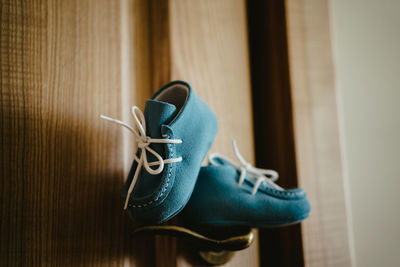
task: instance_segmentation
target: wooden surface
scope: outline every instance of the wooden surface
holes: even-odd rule
[[[145,266],[152,265],[152,240],[133,240],[129,235],[131,224],[121,207],[121,190],[127,167],[125,163],[131,160],[133,147],[127,146],[127,136],[117,127],[113,127],[98,118],[100,114],[121,117],[127,116],[131,103],[138,102],[141,106],[150,93],[143,70],[136,65],[146,56],[145,51],[130,47],[136,37],[140,37],[141,13],[137,14],[138,19],[133,23],[134,13],[141,7],[139,0],[134,5],[127,1],[3,1],[0,5],[1,34],[0,67],[1,100],[0,125],[0,199],[1,203],[0,266],[20,266],[57,265],[61,266],[118,265],[129,263]],[[134,80],[130,78],[135,68],[139,78]],[[142,87],[140,92],[135,90],[138,84]]]
[[[348,228],[346,205],[345,187],[341,157],[333,67],[331,46],[328,1],[310,0],[286,0],[287,11],[289,54],[295,136],[297,165],[300,185],[306,189],[312,206],[311,216],[303,224],[304,257],[306,266],[352,266],[352,260],[349,243],[351,237]]]
[[[145,101],[161,84],[173,79],[186,79],[193,85],[196,91],[218,114],[220,129],[213,150],[232,156],[231,138],[236,138],[243,155],[250,161],[254,161],[246,21],[244,0],[230,1],[165,1],[125,0],[114,1],[98,0],[33,2],[0,0],[1,33],[0,38],[0,82],[1,86],[0,117],[0,192],[1,208],[0,265],[28,266],[47,265],[71,266],[112,265],[153,266],[190,266],[193,252],[184,251],[186,246],[169,237],[130,237],[132,224],[122,209],[121,190],[135,150],[133,138],[125,131],[98,118],[103,114],[129,121],[129,107],[134,104],[143,107]],[[237,254],[228,266],[258,266],[258,247],[256,241],[251,248]]]
[[[215,112],[219,123],[219,131],[211,151],[217,151],[234,158],[230,139],[235,138],[244,157],[254,163],[252,111],[251,101],[246,13],[245,0],[225,0],[215,1],[211,0],[201,1],[171,0],[169,9],[171,26],[170,30],[172,79],[181,79],[190,81],[199,96],[206,101]],[[232,261],[224,266],[258,266],[258,238],[249,249],[236,253]],[[178,266],[192,266],[186,255],[177,258]],[[178,253],[184,253],[181,249]]]
[[[284,1],[278,0],[268,1],[248,1],[247,6],[250,50],[253,106],[254,128],[256,162],[258,167],[277,170],[279,174],[278,184],[285,188],[297,188],[297,176],[292,109],[288,54],[285,8]],[[259,230],[260,250],[260,266],[299,267],[304,266],[301,229],[300,224],[276,228],[265,228]]]

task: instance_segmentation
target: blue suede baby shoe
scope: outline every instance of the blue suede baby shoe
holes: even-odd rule
[[[233,141],[234,151],[241,164],[236,164],[224,156],[219,154],[214,153],[209,156],[209,165],[201,168],[198,180],[191,198],[189,202],[182,213],[182,217],[187,224],[196,226],[239,226],[262,227],[271,227],[282,226],[299,222],[309,216],[310,206],[306,197],[306,193],[300,188],[288,190],[282,188],[274,183],[278,177],[278,173],[272,170],[259,169],[252,166],[243,159]]]
[[[189,200],[195,185],[203,159],[211,146],[217,131],[217,119],[212,111],[195,93],[188,83],[181,81],[174,81],[164,86],[150,99],[146,102],[144,114],[136,106],[132,107],[132,113],[136,127],[132,127],[123,122],[103,116],[101,117],[119,124],[127,128],[135,135],[138,145],[138,149],[125,185],[123,190],[124,206],[131,218],[138,222],[155,224],[163,222],[171,218],[181,211]]]

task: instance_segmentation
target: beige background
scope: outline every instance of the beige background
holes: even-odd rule
[[[331,2],[331,7],[336,79],[340,117],[341,121],[345,164],[347,168],[347,172],[352,219],[351,227],[354,235],[354,247],[356,266],[400,266],[400,216],[399,199],[400,171],[399,167],[400,135],[400,55],[399,51],[400,45],[400,1],[392,0],[378,1],[336,0]]]

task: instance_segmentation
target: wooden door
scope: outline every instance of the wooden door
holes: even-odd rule
[[[231,138],[236,139],[245,158],[254,163],[254,152],[260,167],[272,167],[280,172],[282,186],[302,185],[308,193],[312,207],[310,218],[303,224],[279,230],[263,230],[250,248],[238,253],[226,266],[259,266],[259,257],[263,266],[352,266],[351,244],[340,150],[340,143],[330,46],[328,1],[307,0],[265,1],[223,0],[77,0],[28,1],[0,0],[0,220],[0,266],[29,266],[48,265],[71,266],[113,265],[142,266],[198,266],[192,250],[186,243],[169,236],[130,236],[133,225],[122,210],[121,191],[135,151],[134,139],[128,133],[99,120],[100,113],[130,121],[129,109],[133,104],[143,108],[145,101],[162,85],[174,79],[182,79],[191,83],[199,96],[207,102],[219,117],[219,132],[211,149],[232,157]],[[250,53],[251,57],[252,91],[250,84]],[[249,37],[247,18],[251,32]]]
[[[342,156],[340,114],[336,99],[336,94],[333,57],[332,53],[330,15],[330,5],[328,0],[286,0],[288,46],[292,92],[294,130],[296,153],[297,173],[300,185],[307,189],[309,198],[312,208],[311,216],[302,224],[304,253],[304,259],[307,266],[355,266],[352,243],[352,234],[349,223],[351,218],[348,200],[349,195]]]
[[[254,162],[249,64],[245,4],[245,0],[195,1],[174,0],[166,1],[154,1],[138,0],[22,1],[0,0],[1,31],[0,40],[0,82],[1,86],[0,105],[0,161],[1,167],[0,192],[1,206],[0,265],[28,266],[47,265],[75,266],[108,265],[157,266],[192,266],[193,262],[182,244],[172,237],[131,237],[130,232],[133,225],[121,208],[121,189],[135,150],[134,143],[130,135],[101,121],[99,115],[104,114],[128,120],[130,105],[144,106],[144,101],[161,85],[173,79],[187,80],[216,113],[219,120],[219,132],[212,150],[231,155],[230,138],[236,138],[245,157]],[[256,240],[252,247],[237,254],[227,266],[258,266],[258,245]]]

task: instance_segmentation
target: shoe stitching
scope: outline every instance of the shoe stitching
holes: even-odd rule
[[[274,186],[275,188],[268,187],[264,184],[263,188],[272,193],[282,196],[300,196],[302,192],[287,192],[282,188],[276,184],[274,182],[278,179],[279,175],[276,171],[267,169],[261,169],[253,167],[250,163],[246,162],[242,155],[240,153],[235,140],[232,140],[233,149],[235,154],[241,165],[235,163],[231,160],[225,156],[217,153],[212,153],[209,157],[209,164],[214,166],[218,166],[222,165],[213,159],[218,158],[221,160],[228,162],[232,167],[240,172],[238,184],[240,187],[246,178],[246,173],[252,174],[257,179],[257,183],[253,184],[253,188],[252,195],[256,193],[259,186],[266,182]]]
[[[171,176],[173,165],[169,167],[169,172],[167,182],[165,186],[162,190],[161,192],[162,192],[157,198],[146,203],[141,205],[138,205],[128,204],[129,207],[138,208],[146,207],[147,206],[158,201],[161,196],[163,196],[164,193],[167,189],[168,188]],[[167,144],[171,153],[171,156],[173,159],[174,153],[172,149],[172,145],[171,144]],[[169,138],[169,136],[166,137]]]
[[[265,189],[271,192],[275,193],[279,195],[295,196],[298,195],[299,197],[302,193],[303,192],[298,193],[288,192],[284,192],[278,191],[274,189],[269,188],[265,186],[264,185],[264,189]]]

